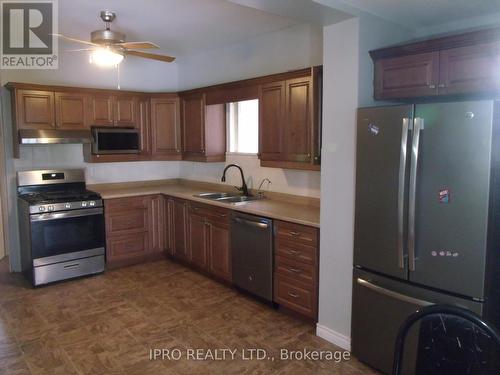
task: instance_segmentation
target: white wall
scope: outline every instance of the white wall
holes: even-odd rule
[[[179,88],[186,89],[233,81],[242,79],[283,72],[322,64],[322,28],[303,24],[274,32],[261,35],[243,42],[216,49],[201,52],[179,60]]]
[[[350,349],[350,336],[354,223],[355,161],[356,129],[356,109],[361,106],[382,105],[373,101],[373,64],[368,54],[369,50],[396,43],[411,38],[412,32],[373,16],[363,14],[358,17],[324,28],[323,43],[323,68],[324,72],[323,93],[323,136],[321,190],[321,221],[319,315],[317,330],[318,335],[346,349]]]
[[[243,42],[192,55],[179,61],[179,89],[187,89],[288,71],[322,64],[322,28],[303,24],[274,32],[261,35]],[[232,163],[236,163],[242,166],[249,179],[249,187],[257,187],[262,179],[268,177],[272,182],[269,190],[286,193],[319,197],[320,191],[320,172],[296,171],[273,168],[261,168],[256,156],[248,156],[228,155],[226,163],[207,164],[203,163],[181,163],[180,177],[211,182],[220,182],[220,178],[225,165]],[[240,178],[235,171],[231,171],[228,176],[227,184],[240,185]]]
[[[253,188],[257,189],[264,178],[270,179],[272,183],[263,185],[265,191],[269,191],[320,198],[320,172],[289,170],[278,168],[270,168],[260,167],[260,163],[257,156],[228,154],[225,163],[212,163],[208,164],[204,163],[184,162],[180,164],[180,177],[183,178],[216,183],[221,183],[220,179],[225,166],[232,163],[238,164],[244,170],[246,182],[249,188]],[[241,178],[238,169],[233,169],[227,172],[226,184],[233,186],[241,186]]]

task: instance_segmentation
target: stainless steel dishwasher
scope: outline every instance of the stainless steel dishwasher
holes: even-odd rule
[[[273,299],[273,223],[271,219],[240,213],[234,213],[232,218],[231,229],[232,271],[232,276],[233,282],[237,287],[271,302]]]

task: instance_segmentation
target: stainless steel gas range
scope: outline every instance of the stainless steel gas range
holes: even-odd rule
[[[22,269],[27,278],[36,286],[67,279],[103,272],[105,267],[105,236],[103,206],[101,198],[98,194],[86,189],[84,171],[79,169],[69,170],[43,170],[18,172],[17,177],[18,206]]]

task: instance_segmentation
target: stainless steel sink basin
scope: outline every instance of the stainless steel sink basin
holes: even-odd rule
[[[220,192],[214,192],[212,193],[204,193],[193,195],[196,197],[213,200],[216,200],[222,198],[239,196],[237,194],[233,194]]]
[[[244,196],[239,194],[223,193],[215,192],[213,193],[204,193],[193,195],[196,197],[202,198],[223,203],[231,204],[235,205],[244,204],[257,200],[264,199],[260,196]]]

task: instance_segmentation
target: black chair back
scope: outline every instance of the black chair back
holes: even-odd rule
[[[393,375],[401,375],[406,336],[415,323],[420,322],[419,337],[415,375],[489,375],[500,374],[500,335],[489,324],[485,322],[477,315],[469,310],[454,306],[442,305],[432,305],[420,309],[408,317],[401,326],[396,339],[393,368]]]

